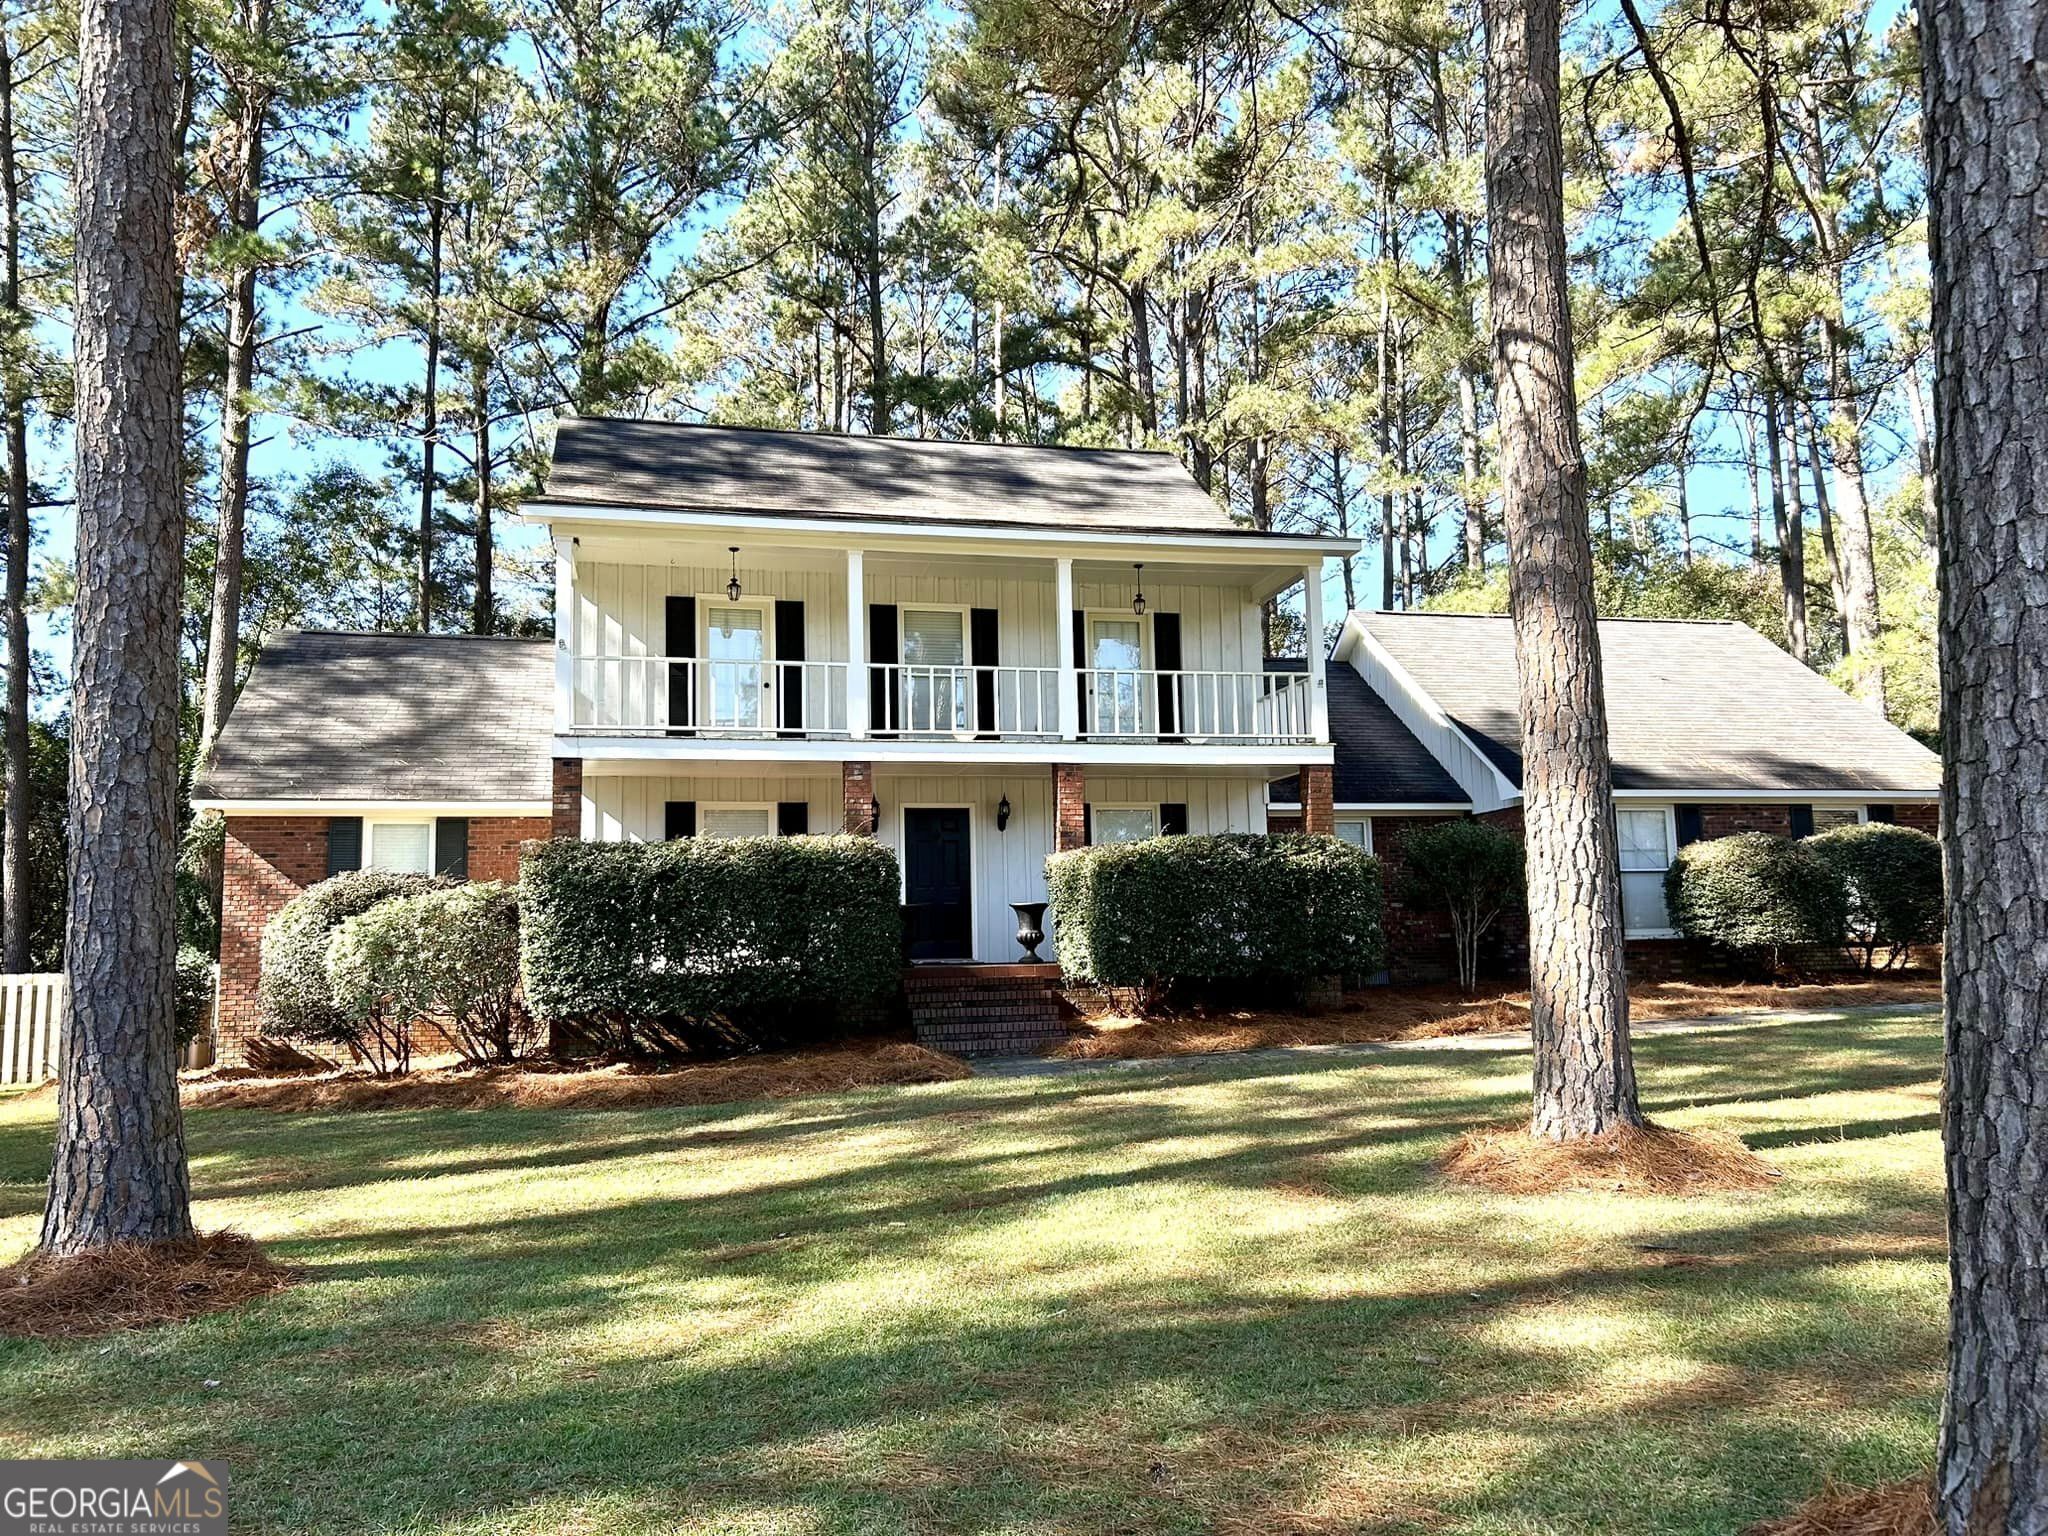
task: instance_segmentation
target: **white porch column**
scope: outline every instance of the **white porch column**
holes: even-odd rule
[[[1304,602],[1307,642],[1311,739],[1317,743],[1326,743],[1330,740],[1322,591],[1323,561],[1319,558],[1304,569]]]
[[[554,539],[555,565],[554,629],[555,635],[555,730],[558,735],[568,733],[574,726],[574,663],[575,649],[574,538],[557,534]]]
[[[1058,721],[1061,739],[1078,740],[1080,724],[1080,703],[1077,670],[1079,659],[1075,654],[1072,616],[1075,606],[1072,558],[1059,556],[1056,561],[1055,621],[1058,671],[1056,680]]]
[[[865,739],[869,718],[869,677],[867,663],[867,606],[864,593],[864,551],[851,547],[846,553],[848,639],[847,652],[846,704],[849,735],[856,740]]]

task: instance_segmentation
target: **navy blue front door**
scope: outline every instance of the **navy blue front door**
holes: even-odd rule
[[[906,808],[903,812],[903,845],[908,953],[912,960],[971,959],[971,868],[968,811],[962,808]]]

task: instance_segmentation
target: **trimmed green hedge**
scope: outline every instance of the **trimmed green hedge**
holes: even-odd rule
[[[724,839],[692,838],[649,844],[557,840],[529,846],[522,863],[521,967],[527,1006],[538,1019],[612,1049],[661,1052],[736,1050],[831,1029],[843,1008],[871,1005],[899,987],[902,962],[901,882],[895,854],[870,837],[839,836]]]
[[[1891,824],[1873,823],[1843,826],[1807,839],[1805,844],[1833,870],[1846,892],[1850,941],[1864,951],[1866,969],[1872,965],[1877,948],[1889,949],[1893,963],[1902,963],[1908,946],[1934,943],[1941,935],[1944,913],[1944,878],[1939,842],[1935,837],[1913,828]]]
[[[1776,966],[1786,948],[1840,946],[1845,942],[1848,912],[1844,887],[1832,868],[1809,844],[1756,831],[1682,847],[1666,874],[1666,903],[1673,925],[1682,934]]]
[[[325,964],[335,1002],[368,1039],[384,1042],[393,1061],[409,1063],[411,1023],[431,1015],[461,1055],[474,1064],[510,1062],[540,1043],[518,996],[520,952],[518,888],[501,882],[477,882],[388,899],[340,924],[329,938]]]
[[[1382,886],[1379,862],[1339,839],[1318,836],[1225,834],[1173,836],[1058,853],[1046,862],[1058,958],[1068,977],[1113,987],[1271,980],[1294,990],[1315,976],[1373,974],[1385,965]]]
[[[448,882],[432,876],[360,869],[332,877],[309,887],[282,907],[265,928],[262,944],[259,1002],[263,1033],[296,1044],[339,1044],[362,1056],[361,1030],[335,998],[326,963],[330,936],[343,922],[389,899],[445,886]]]

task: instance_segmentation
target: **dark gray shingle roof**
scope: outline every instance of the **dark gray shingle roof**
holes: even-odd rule
[[[1170,453],[1097,450],[807,433],[622,419],[568,418],[559,423],[545,501],[768,515],[903,519],[941,523],[1214,534],[1242,532]]]
[[[1327,668],[1330,728],[1335,747],[1334,800],[1339,805],[1468,804],[1465,791],[1353,668],[1339,662]],[[1299,804],[1299,778],[1292,776],[1271,784],[1268,797],[1276,804]],[[1274,670],[1300,670],[1300,664],[1267,663]]]
[[[1746,626],[1735,622],[1609,619],[1599,625],[1616,788],[1640,790],[1861,791],[1936,794],[1942,772],[1934,754]],[[1512,622],[1502,616],[1365,612],[1357,615],[1373,637],[1515,783],[1521,780],[1517,683]]]
[[[554,677],[551,645],[535,640],[308,631],[284,633],[265,646],[193,795],[202,799],[544,801],[550,799]]]

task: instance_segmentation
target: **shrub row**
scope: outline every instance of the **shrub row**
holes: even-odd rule
[[[1754,831],[1683,847],[1666,875],[1666,903],[1674,927],[1685,936],[1776,966],[1789,948],[1855,946],[1863,949],[1867,966],[1880,948],[1901,960],[1909,946],[1933,941],[1939,934],[1942,910],[1942,871],[1937,839],[1913,829],[1881,823],[1842,827],[1799,842]]]
[[[1108,986],[1141,986],[1157,990],[1179,983],[1272,983],[1292,991],[1313,977],[1371,974],[1386,963],[1379,862],[1339,839],[1291,834],[1176,835],[1065,852],[1047,860],[1047,873],[1058,958],[1068,977]]]
[[[415,1022],[432,1016],[463,1056],[476,1061],[507,1061],[533,1045],[533,1033],[518,999],[518,898],[516,888],[499,883],[464,885],[425,875],[363,870],[333,876],[285,904],[265,928],[258,996],[266,1035],[295,1045],[342,1048],[381,1076],[409,1070]]]
[[[894,853],[871,838],[837,835],[713,840],[692,838],[649,844],[555,841],[529,846],[522,863],[521,967],[527,1004],[538,1018],[599,1048],[627,1052],[734,1051],[825,1033],[841,1021],[844,1009],[870,1006],[899,986],[902,951],[899,868]]]

